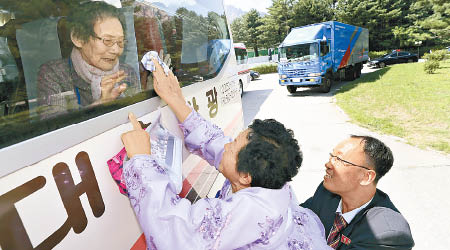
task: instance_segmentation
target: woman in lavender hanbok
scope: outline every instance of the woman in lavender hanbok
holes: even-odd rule
[[[203,118],[186,104],[177,80],[170,71],[167,77],[158,63],[154,60],[156,67],[154,74],[154,89],[171,108],[180,122],[180,127],[184,133],[186,146],[191,152],[200,156],[214,166],[227,178],[218,198],[207,198],[201,199],[192,204],[189,200],[181,198],[177,195],[174,185],[165,171],[152,157],[149,136],[140,126],[133,114],[129,115],[135,129],[121,136],[130,160],[123,165],[123,177],[131,203],[145,236],[148,249],[186,250],[217,249],[329,249],[326,243],[323,226],[318,217],[310,210],[299,206],[293,191],[288,183],[297,173],[302,161],[302,154],[291,130],[287,129],[280,123],[274,120],[255,120],[249,128],[241,132],[234,141],[224,135],[220,129]]]

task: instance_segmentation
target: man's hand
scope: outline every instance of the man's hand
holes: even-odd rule
[[[133,113],[129,113],[129,119],[134,129],[126,133],[122,134],[121,138],[124,145],[126,149],[128,157],[131,159],[134,155],[142,154],[147,155],[151,155],[150,135],[143,129]]]

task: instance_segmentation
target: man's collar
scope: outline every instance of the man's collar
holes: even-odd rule
[[[363,209],[368,206],[373,199],[373,196],[368,202],[357,208],[345,213],[342,213],[342,198],[341,198],[337,208],[336,211],[337,213],[341,214],[347,223],[348,224],[352,223],[351,222],[358,213]]]

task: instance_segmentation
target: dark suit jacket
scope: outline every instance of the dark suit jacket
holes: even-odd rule
[[[414,245],[414,243],[408,223],[392,203],[387,194],[377,189],[375,195],[369,205],[358,213],[347,227],[340,233],[351,240],[348,246],[341,241],[337,248],[341,250],[348,249],[378,249],[382,250],[391,249],[411,249]],[[341,198],[337,195],[330,192],[324,188],[322,182],[317,189],[313,197],[304,202],[301,206],[312,210],[317,214],[324,225],[327,237],[333,224],[337,207]]]

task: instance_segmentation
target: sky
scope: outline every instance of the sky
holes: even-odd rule
[[[253,8],[257,9],[259,12],[263,12],[267,13],[268,12],[266,8],[271,6],[272,2],[272,0],[223,0],[225,5],[230,5],[243,10],[248,11]]]

